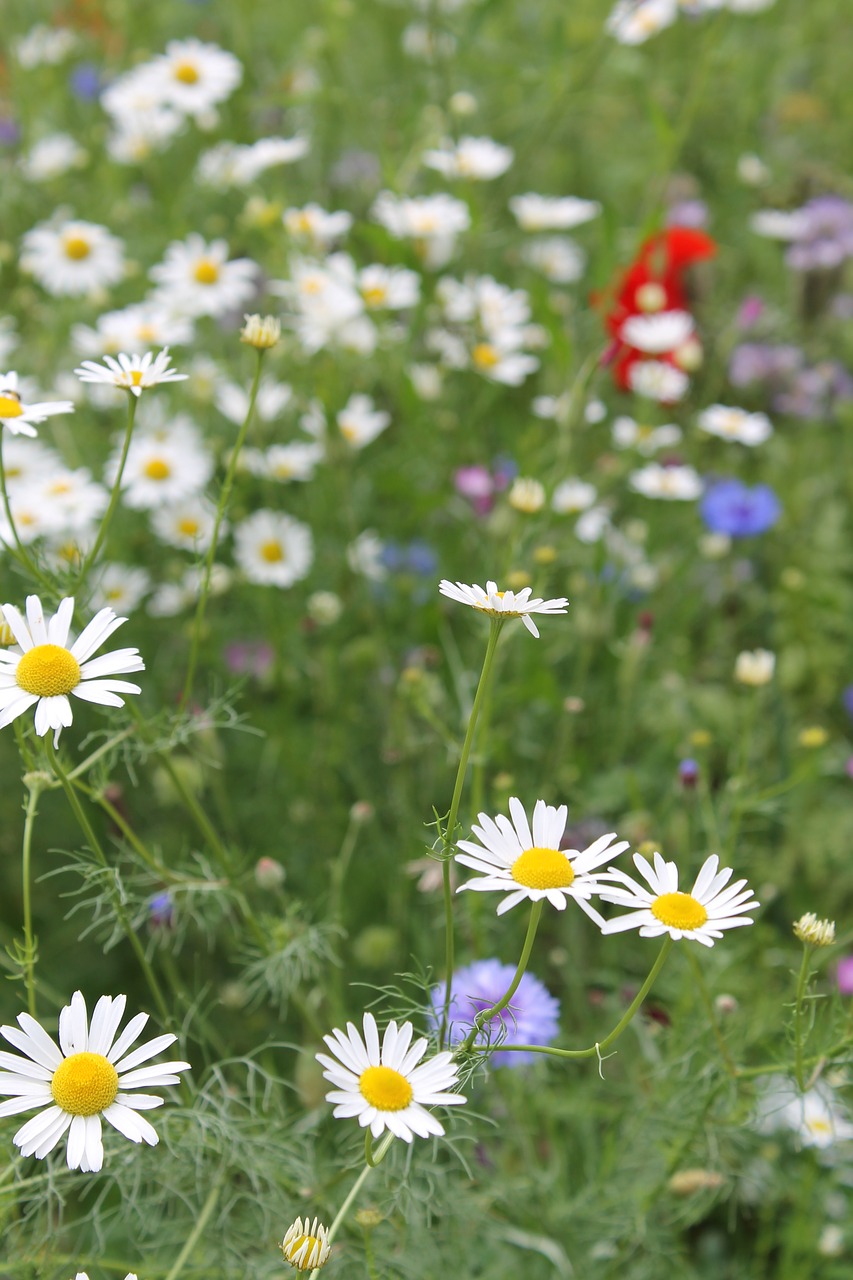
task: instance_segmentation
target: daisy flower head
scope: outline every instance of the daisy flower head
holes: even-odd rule
[[[357,1118],[361,1128],[369,1128],[374,1139],[387,1130],[409,1144],[415,1137],[444,1136],[444,1126],[425,1108],[436,1105],[458,1105],[466,1102],[466,1097],[450,1091],[458,1080],[450,1051],[445,1051],[422,1063],[428,1044],[426,1037],[412,1042],[413,1024],[405,1021],[399,1028],[394,1020],[386,1026],[381,1046],[376,1022],[371,1012],[363,1015],[363,1036],[353,1023],[348,1023],[346,1033],[338,1029],[323,1038],[333,1057],[321,1053],[315,1056],[324,1068],[323,1075],[335,1087],[325,1098],[334,1105],[334,1117]]]
[[[73,412],[75,407],[71,401],[24,403],[19,388],[17,372],[11,371],[5,374],[0,374],[0,424],[14,435],[24,435],[33,437],[37,435],[34,424],[41,423],[51,416]]]
[[[179,1061],[140,1066],[175,1042],[177,1036],[165,1033],[132,1050],[148,1020],[147,1013],[136,1014],[117,1036],[127,997],[101,996],[89,1021],[84,997],[78,990],[59,1014],[59,1047],[32,1015],[18,1014],[18,1027],[3,1025],[0,1034],[23,1055],[0,1052],[0,1093],[9,1099],[0,1104],[0,1117],[38,1109],[38,1114],[27,1121],[12,1138],[22,1155],[44,1159],[67,1132],[66,1157],[68,1168],[97,1173],[103,1165],[102,1118],[130,1141],[154,1146],[160,1141],[152,1125],[138,1113],[163,1105],[163,1098],[134,1090],[179,1084],[179,1073],[190,1069],[190,1063]]]
[[[325,1265],[332,1249],[328,1239],[328,1229],[315,1217],[312,1223],[306,1216],[304,1224],[299,1216],[288,1229],[280,1245],[285,1260],[297,1271],[313,1271]]]
[[[185,316],[198,317],[203,316],[218,317],[230,311],[242,309],[253,297],[256,290],[257,268],[253,261],[244,258],[229,260],[229,248],[225,239],[217,239],[207,243],[199,233],[191,233],[185,240],[172,242],[167,248],[164,261],[151,269],[150,275],[156,287],[153,301]]]
[[[121,649],[93,658],[93,654],[127,618],[117,617],[111,608],[102,608],[69,647],[68,640],[75,605],[73,596],[63,599],[54,615],[46,622],[39,597],[32,595],[26,600],[26,619],[12,604],[2,605],[3,614],[17,641],[16,649],[0,649],[0,728],[5,727],[35,704],[35,731],[41,737],[53,728],[55,745],[63,727],[71,725],[73,719],[69,695],[105,706],[124,706],[123,694],[141,692],[140,686],[114,677],[145,669],[138,650],[134,648]]]
[[[613,883],[600,885],[599,892],[604,901],[632,908],[630,913],[607,921],[601,930],[607,935],[638,927],[641,937],[658,937],[668,934],[673,940],[688,939],[710,948],[726,929],[753,924],[753,919],[742,914],[760,905],[753,897],[745,879],[729,884],[732,868],[719,869],[719,858],[715,853],[706,859],[689,893],[678,890],[678,868],[655,851],[652,864],[638,852],[634,854],[634,865],[647,882],[648,888],[620,870],[610,868],[602,878]]]
[[[163,103],[186,115],[201,116],[229,97],[242,80],[242,66],[234,55],[214,44],[202,42],[195,38],[169,41],[165,52],[145,67],[145,73],[151,92],[160,97]]]
[[[22,270],[32,275],[47,292],[54,296],[80,296],[114,285],[123,279],[126,270],[123,242],[102,226],[79,220],[71,220],[63,222],[47,222],[30,229],[23,237],[20,264]]]
[[[477,584],[470,585],[442,580],[439,584],[439,592],[449,598],[477,609],[491,617],[502,621],[511,618],[521,618],[524,626],[535,638],[539,638],[539,632],[530,614],[534,613],[547,614],[565,614],[569,601],[565,598],[546,600],[539,598],[531,598],[532,588],[526,587],[517,592],[511,590],[499,591],[494,581],[488,581],[485,590]]]
[[[264,585],[289,587],[307,575],[313,562],[313,539],[309,526],[285,513],[260,508],[235,528],[235,560],[248,581]]]
[[[105,354],[102,365],[87,359],[74,371],[81,382],[105,384],[125,389],[138,398],[144,390],[163,382],[186,380],[188,375],[181,374],[169,367],[171,359],[166,347],[155,355],[149,351],[142,355],[119,353],[116,358]]]
[[[568,814],[567,806],[554,807],[539,799],[534,807],[532,829],[521,801],[513,796],[509,801],[510,818],[500,814],[494,819],[483,813],[478,814],[479,824],[471,827],[481,844],[460,840],[457,847],[464,852],[455,855],[456,861],[483,874],[459,888],[484,892],[495,891],[507,894],[497,908],[497,914],[502,915],[524,900],[535,902],[545,899],[558,910],[565,910],[568,898],[573,898],[600,928],[605,922],[588,900],[600,891],[595,869],[629,847],[627,840],[612,844],[616,833],[602,835],[583,851],[560,848]]]

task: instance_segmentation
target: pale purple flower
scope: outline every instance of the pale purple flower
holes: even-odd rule
[[[550,1045],[558,1035],[560,1003],[536,977],[528,972],[524,974],[507,1008],[492,1018],[476,1041],[478,1045],[494,1043]],[[477,1014],[499,1003],[512,982],[517,967],[512,964],[502,964],[497,958],[474,962],[454,973],[451,986],[449,1044],[459,1044],[465,1039]],[[537,1055],[531,1052],[507,1052],[498,1050],[490,1059],[491,1065],[518,1067],[534,1061]],[[433,1012],[430,1021],[435,1028],[439,1025],[444,1005],[445,989],[443,984],[432,991]]]

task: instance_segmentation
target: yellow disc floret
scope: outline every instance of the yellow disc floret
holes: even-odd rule
[[[18,686],[26,692],[41,697],[50,697],[69,694],[81,682],[81,668],[70,651],[61,646],[49,643],[37,645],[22,655],[15,673]]]
[[[153,458],[144,466],[144,472],[147,478],[157,481],[161,481],[167,479],[171,473],[171,469],[166,461],[160,458]]]
[[[101,1113],[115,1101],[119,1088],[119,1079],[115,1068],[104,1055],[88,1052],[81,1052],[67,1056],[56,1070],[51,1081],[51,1092],[56,1103],[66,1113],[73,1115],[89,1116]]]
[[[261,545],[260,549],[260,555],[263,560],[269,563],[278,563],[285,559],[283,548],[277,540],[269,540]]]
[[[89,255],[91,251],[91,246],[88,240],[81,236],[70,236],[64,240],[64,248],[67,257],[73,260],[78,261],[86,259]]]
[[[486,370],[494,368],[499,363],[499,356],[494,346],[485,342],[477,344],[473,349],[471,354],[474,365],[478,368]]]
[[[542,890],[570,887],[574,879],[574,871],[569,861],[562,852],[553,849],[533,847],[520,855],[512,865],[511,874],[516,882],[528,888]]]
[[[359,1076],[359,1088],[366,1101],[378,1110],[394,1112],[404,1110],[412,1101],[413,1091],[409,1081],[399,1072],[386,1066],[370,1066]]]
[[[10,390],[0,392],[0,419],[5,418],[16,418],[22,415],[24,411],[20,402],[20,397],[14,392]]]
[[[193,275],[196,282],[203,285],[212,285],[218,281],[220,272],[217,264],[209,259],[202,259],[198,261],[194,270]]]
[[[184,84],[191,85],[197,83],[200,78],[199,72],[196,66],[190,61],[182,61],[175,65],[173,72],[174,79]]]
[[[708,913],[704,906],[691,895],[679,891],[659,896],[651,905],[650,910],[659,921],[668,927],[686,931],[698,929],[708,921]]]

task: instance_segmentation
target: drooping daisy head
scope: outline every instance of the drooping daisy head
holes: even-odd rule
[[[19,1013],[17,1026],[0,1026],[0,1034],[25,1056],[0,1051],[0,1093],[10,1099],[0,1104],[0,1117],[38,1109],[38,1114],[26,1122],[12,1138],[22,1155],[43,1159],[67,1133],[67,1167],[95,1173],[103,1167],[102,1118],[130,1141],[155,1146],[160,1139],[151,1124],[138,1113],[163,1105],[163,1098],[134,1090],[179,1084],[179,1073],[190,1069],[190,1063],[177,1062],[140,1066],[175,1042],[175,1034],[161,1035],[131,1051],[149,1018],[144,1012],[133,1017],[120,1034],[116,1035],[125,1010],[126,996],[99,998],[89,1024],[85,999],[78,990],[59,1016],[59,1048],[32,1015]]]
[[[412,1041],[413,1024],[405,1021],[400,1027],[393,1021],[386,1027],[381,1046],[376,1021],[372,1014],[364,1013],[362,1035],[353,1023],[348,1023],[346,1033],[338,1029],[323,1038],[334,1058],[322,1053],[315,1056],[324,1068],[323,1076],[336,1087],[326,1095],[326,1100],[335,1104],[334,1117],[357,1118],[361,1128],[369,1128],[373,1138],[378,1138],[386,1129],[409,1144],[414,1137],[443,1136],[444,1128],[427,1107],[438,1105],[459,1105],[467,1100],[462,1095],[450,1091],[458,1080],[450,1051],[442,1052],[421,1064],[428,1045],[426,1037]]]
[[[442,580],[439,585],[439,592],[447,597],[477,609],[491,617],[502,621],[512,618],[521,618],[524,626],[534,637],[539,638],[539,632],[530,615],[534,613],[547,614],[565,614],[569,602],[565,597],[548,600],[540,598],[531,598],[532,588],[526,587],[517,592],[511,590],[499,591],[494,581],[487,581],[486,590],[476,584],[470,585]]]
[[[104,706],[123,706],[125,701],[119,694],[141,693],[140,687],[115,676],[145,670],[138,649],[122,649],[93,658],[93,654],[126,619],[118,616],[109,608],[102,608],[72,644],[68,644],[75,600],[69,597],[62,600],[55,614],[46,622],[40,599],[33,594],[26,599],[26,620],[16,607],[7,603],[3,605],[3,614],[17,641],[16,649],[0,650],[0,728],[5,727],[35,704],[35,731],[41,737],[53,728],[55,743],[63,727],[70,725],[73,719],[69,695]]]
[[[634,864],[647,883],[643,885],[620,870],[612,868],[602,875],[599,893],[604,901],[631,908],[629,913],[607,921],[601,931],[611,934],[638,927],[641,937],[658,937],[668,934],[674,940],[687,939],[711,948],[726,929],[753,924],[753,919],[742,914],[760,905],[753,897],[745,879],[729,884],[732,868],[719,869],[719,858],[715,853],[706,859],[689,893],[678,890],[678,868],[655,851],[652,864],[639,853],[634,853]]]
[[[493,819],[483,812],[478,815],[479,824],[471,827],[481,844],[459,840],[456,861],[482,873],[480,877],[469,881],[459,888],[485,892],[494,891],[506,894],[496,910],[499,916],[524,900],[535,902],[546,898],[557,910],[564,910],[569,898],[573,898],[597,925],[603,925],[602,917],[590,904],[590,899],[600,891],[595,869],[626,849],[629,843],[623,840],[614,845],[615,833],[604,834],[583,851],[560,848],[567,817],[567,806],[554,807],[539,799],[534,807],[532,829],[519,798],[512,797],[509,802],[510,818],[500,814]]]

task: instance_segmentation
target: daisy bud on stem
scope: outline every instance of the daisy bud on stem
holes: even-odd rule
[[[281,325],[278,319],[270,315],[262,317],[258,314],[244,315],[245,324],[240,333],[240,341],[260,351],[271,349],[279,343],[281,332]]]

